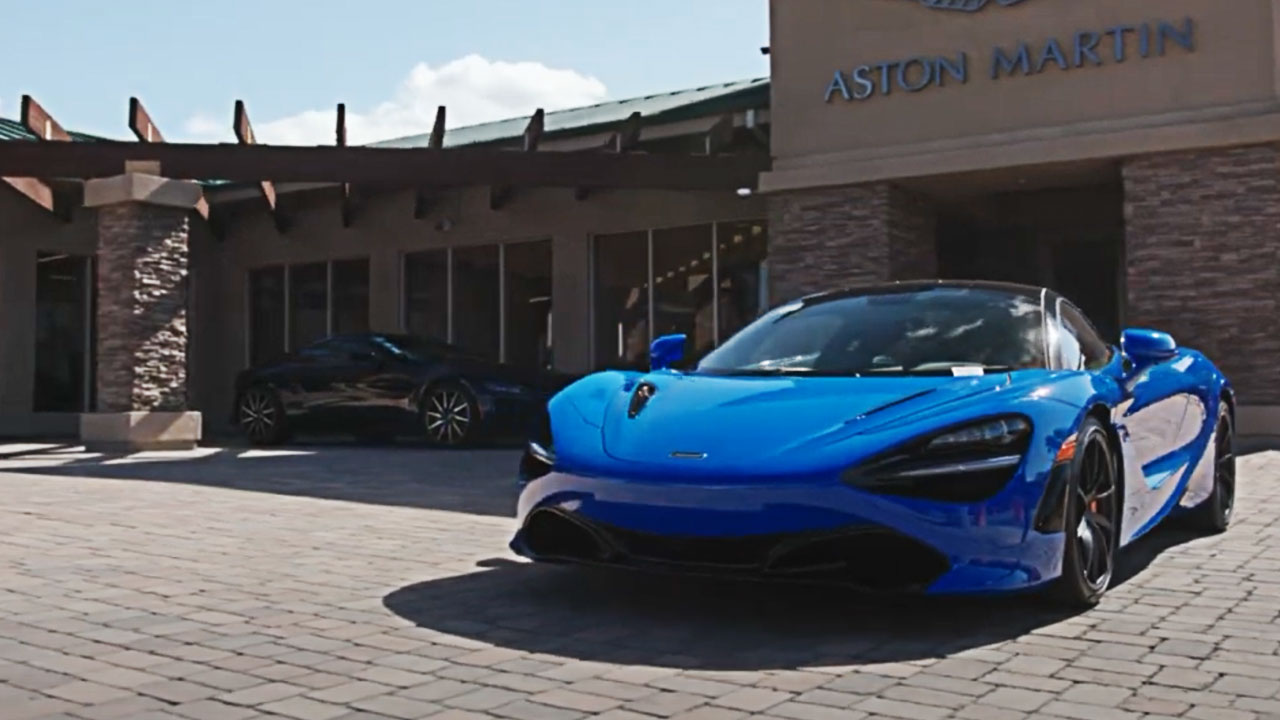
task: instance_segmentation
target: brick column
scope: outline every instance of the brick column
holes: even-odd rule
[[[1170,332],[1180,344],[1199,349],[1216,362],[1233,382],[1242,411],[1238,423],[1242,432],[1280,433],[1280,263],[1280,153],[1274,145],[1244,147],[1143,156],[1127,160],[1124,165],[1128,307],[1126,325],[1152,327]]]
[[[98,208],[97,412],[81,416],[81,440],[90,446],[125,450],[193,447],[200,437],[201,415],[188,410],[187,365],[188,328],[187,323],[190,214],[202,195],[198,184],[129,171],[123,176],[88,182],[85,193],[86,206]]]
[[[769,197],[769,270],[771,302],[776,303],[811,293],[861,283],[926,278],[937,275],[936,240],[936,213],[927,201],[887,182],[865,185],[781,193]]]

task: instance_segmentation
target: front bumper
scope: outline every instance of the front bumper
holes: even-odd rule
[[[520,528],[510,544],[513,552],[538,561],[590,563],[697,573],[829,582],[869,589],[937,594],[999,592],[1035,587],[1059,575],[1063,533],[1037,533],[1030,522],[1044,488],[1016,478],[998,495],[981,503],[963,504],[874,495],[833,480],[828,482],[715,485],[613,479],[554,472],[524,484],[517,515]]]

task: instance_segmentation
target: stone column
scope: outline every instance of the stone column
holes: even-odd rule
[[[1280,435],[1280,255],[1280,152],[1275,145],[1252,146],[1143,156],[1128,159],[1123,166],[1126,226],[1127,326],[1149,326],[1171,333],[1179,343],[1202,351],[1223,369],[1237,391],[1239,432]]]
[[[122,176],[89,181],[85,189],[85,205],[98,209],[97,400],[97,411],[80,416],[81,441],[90,448],[109,450],[181,449],[194,447],[201,437],[201,415],[189,410],[187,379],[188,329],[187,325],[190,216],[203,195],[199,184],[159,177],[159,167],[130,166]]]
[[[769,273],[771,302],[776,303],[811,293],[856,284],[935,277],[937,272],[936,214],[929,202],[903,189],[885,182],[865,185],[787,192],[769,196]]]

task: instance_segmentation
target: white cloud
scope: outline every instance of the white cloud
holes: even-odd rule
[[[571,70],[550,68],[540,63],[492,61],[474,53],[434,68],[423,62],[415,66],[397,88],[393,97],[362,113],[348,105],[347,122],[349,143],[356,144],[430,132],[438,105],[447,105],[447,126],[456,127],[530,114],[539,106],[548,111],[598,103],[606,99],[607,89],[600,80]],[[309,110],[284,118],[255,123],[255,134],[262,143],[297,145],[331,145],[334,141],[335,110]],[[228,121],[200,113],[185,122],[185,140],[193,142],[217,142],[233,140]]]

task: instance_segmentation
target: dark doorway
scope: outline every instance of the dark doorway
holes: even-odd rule
[[[1117,341],[1122,323],[1124,259],[1123,191],[1118,183],[1077,188],[1008,192],[974,197],[944,205],[939,214],[938,237],[939,274],[945,278],[1007,281],[1049,287],[1063,294],[1087,313],[1109,340]]]

